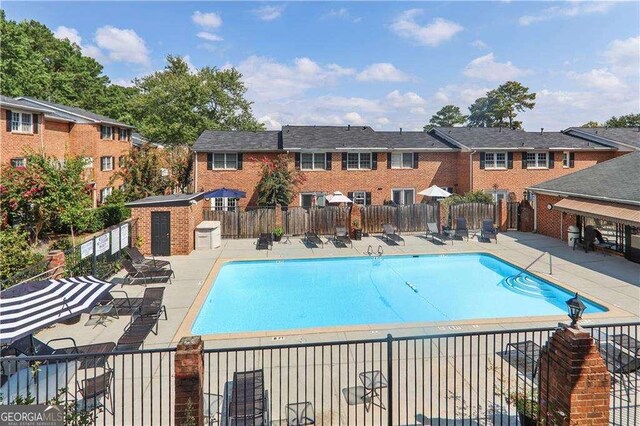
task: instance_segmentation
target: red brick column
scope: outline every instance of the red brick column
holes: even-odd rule
[[[501,199],[498,201],[496,209],[497,213],[496,223],[495,225],[499,230],[501,232],[507,232],[507,219],[508,215],[507,208],[507,203],[505,200]]]
[[[203,410],[203,402],[204,364],[203,342],[200,336],[192,336],[188,337],[183,337],[178,344],[174,362],[175,366],[175,414],[174,423],[178,425],[189,423],[202,426],[204,421]]]
[[[571,425],[604,426],[609,424],[610,376],[605,363],[594,340],[588,332],[581,328],[572,328],[565,326],[555,332],[541,351],[539,376],[541,424],[552,424],[560,426]]]
[[[47,255],[47,270],[51,271],[55,269],[50,277],[52,279],[57,279],[62,277],[64,272],[65,258],[65,253],[61,250],[51,250]]]

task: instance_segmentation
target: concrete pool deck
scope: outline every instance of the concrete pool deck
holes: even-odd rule
[[[364,238],[360,241],[354,241],[353,248],[337,248],[330,243],[321,248],[307,248],[299,238],[291,238],[290,243],[275,243],[272,251],[255,251],[254,240],[223,240],[220,248],[207,251],[195,251],[187,256],[173,256],[169,258],[176,275],[172,285],[165,285],[164,303],[167,309],[168,320],[160,320],[158,335],[150,334],[143,347],[150,349],[174,346],[181,337],[190,334],[191,325],[207,293],[217,269],[226,261],[244,259],[278,259],[364,256],[370,244],[375,251],[380,244],[386,255],[401,254],[440,254],[470,252],[490,253],[523,268],[546,252],[552,256],[552,275],[549,275],[549,256],[544,256],[529,268],[531,272],[609,307],[611,311],[585,317],[584,324],[629,322],[640,320],[640,266],[617,256],[605,256],[599,253],[574,251],[562,241],[531,233],[510,232],[498,235],[498,243],[481,242],[476,239],[458,240],[443,245],[435,244],[421,236],[405,235],[406,245],[389,245],[376,236]],[[352,328],[303,330],[275,334],[229,335],[206,339],[206,347],[231,347],[283,343],[316,342],[376,338],[390,334],[401,336],[494,330],[529,327],[554,326],[562,317],[537,317],[515,319],[458,321],[454,322],[390,326],[382,325]],[[44,341],[59,337],[73,337],[78,345],[118,340],[129,320],[126,315],[108,322],[106,326],[85,326],[87,315],[83,315],[81,321],[74,325],[59,324],[38,333],[38,338]],[[126,290],[130,297],[142,297],[144,286],[117,286],[116,290]],[[114,280],[120,279],[121,273]]]

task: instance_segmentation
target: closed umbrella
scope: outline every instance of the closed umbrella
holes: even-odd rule
[[[343,203],[352,203],[353,201],[339,191],[336,191],[332,194],[327,196],[326,198],[327,202],[334,204]]]
[[[91,276],[57,279],[36,282],[30,282],[16,285],[0,293],[0,344],[8,344],[19,338],[51,325],[82,313],[90,311],[101,298],[113,287],[115,283],[103,281]]]
[[[452,194],[436,185],[434,185],[422,191],[418,192],[418,196],[419,195],[434,197],[448,197],[452,195]]]

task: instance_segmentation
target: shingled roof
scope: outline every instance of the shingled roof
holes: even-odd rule
[[[640,150],[640,128],[636,127],[626,128],[614,128],[600,127],[592,128],[572,127],[564,131],[568,134],[577,137],[589,139],[606,143],[612,143],[616,146],[621,146],[634,150]]]
[[[621,203],[640,205],[640,152],[633,152],[573,173],[532,186],[529,189],[535,192],[546,192],[600,200],[606,200]]]
[[[120,127],[129,128],[134,127],[122,122],[116,120],[81,108],[64,105],[52,102],[29,97],[18,97],[17,99],[35,107],[37,106],[45,108],[54,112],[58,116],[62,118],[81,123],[99,123],[115,125]]]
[[[605,150],[613,148],[606,144],[570,136],[561,132],[526,132],[522,130],[518,130],[503,128],[452,127],[432,128],[431,132],[459,145],[463,148],[474,149],[502,149],[526,151],[528,149],[550,149],[555,150],[568,149],[577,150],[581,149],[596,150],[601,149]]]
[[[205,130],[198,138],[192,147],[192,151],[199,152],[228,151],[242,151],[246,152],[267,151],[276,151],[283,148],[280,139],[280,131],[233,131]]]

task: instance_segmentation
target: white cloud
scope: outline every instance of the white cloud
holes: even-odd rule
[[[349,124],[358,125],[363,125],[367,124],[366,121],[359,113],[355,112],[349,112],[343,116],[344,120]]]
[[[346,18],[350,17],[350,14],[348,9],[344,8],[339,8],[341,9],[332,9],[322,17],[326,18]]]
[[[632,37],[624,40],[615,40],[608,44],[607,50],[603,54],[604,58],[611,67],[612,71],[622,75],[637,76],[640,74],[640,36],[636,37]]]
[[[72,28],[64,26],[58,26],[54,32],[55,37],[62,40],[66,39],[75,44],[81,46],[82,39],[78,32],[75,28]]]
[[[265,6],[252,10],[253,14],[263,21],[271,21],[279,18],[284,10],[284,6],[282,5],[280,6]]]
[[[605,13],[612,8],[616,2],[600,2],[592,1],[584,2],[574,1],[565,3],[563,6],[554,6],[543,9],[537,14],[521,16],[518,21],[520,25],[526,26],[537,22],[541,22],[559,18],[570,18],[582,15],[588,14]]]
[[[390,120],[386,117],[382,116],[384,117],[377,117],[375,121],[376,127],[383,127],[389,124],[390,122]]]
[[[150,61],[149,56],[149,52],[143,39],[132,29],[121,29],[110,26],[103,26],[96,30],[95,38],[96,46],[88,46],[82,51],[89,56],[102,58],[106,60],[139,64],[148,65]]]
[[[205,13],[197,11],[192,14],[192,21],[196,24],[202,27],[212,29],[219,28],[223,22],[221,16],[213,12]]]
[[[518,68],[509,61],[505,63],[496,62],[493,53],[489,53],[489,54],[479,57],[473,60],[468,64],[463,72],[465,76],[490,81],[504,81],[514,79],[521,76],[526,75],[532,72],[529,70]]]
[[[82,53],[87,56],[91,57],[100,62],[105,62],[109,61],[109,60],[97,46],[93,45],[87,45],[81,47],[82,49]]]
[[[591,71],[584,73],[568,72],[567,76],[582,85],[591,88],[599,90],[614,90],[622,88],[626,86],[621,79],[606,69],[592,69]]]
[[[189,69],[190,73],[195,74],[197,71],[197,69],[191,61],[190,55],[184,55],[182,58],[185,62]]]
[[[471,45],[472,46],[481,49],[485,49],[488,47],[486,43],[483,41],[479,39],[477,39],[470,43]]]
[[[491,89],[487,87],[469,83],[460,85],[456,84],[449,85],[439,88],[433,96],[433,98],[430,103],[438,105],[438,109],[446,104],[451,104],[459,106],[464,110],[464,107],[472,104],[478,98],[485,96],[486,92]]]
[[[220,36],[209,32],[203,31],[197,33],[197,37],[198,37],[205,40],[215,42],[221,41],[224,39]]]
[[[370,65],[357,75],[356,79],[360,81],[383,81],[396,82],[405,81],[409,79],[408,75],[398,69],[392,63],[376,63]]]
[[[334,64],[321,65],[306,57],[296,58],[292,65],[279,63],[269,58],[257,56],[250,56],[239,64],[237,68],[244,76],[243,80],[247,84],[250,99],[254,100],[267,101],[285,98],[301,94],[312,87],[322,87],[336,83],[340,77],[355,75],[355,70]]]
[[[384,108],[379,101],[371,99],[358,97],[327,96],[326,96],[322,96],[315,99],[315,105],[319,107],[330,109],[349,110],[356,109],[364,113],[377,113],[384,112]]]
[[[402,95],[398,90],[394,90],[386,95],[385,100],[391,106],[395,108],[404,108],[421,107],[427,103],[424,99],[414,92],[406,92]]]
[[[280,130],[282,126],[282,123],[281,123],[275,118],[268,115],[265,115],[259,118],[258,117],[258,122],[265,124],[268,130]]]
[[[116,79],[110,82],[113,84],[125,87],[133,87],[134,85],[132,80],[122,79]]]
[[[463,28],[460,24],[441,18],[435,18],[429,24],[421,25],[415,20],[424,13],[422,9],[410,9],[400,14],[392,23],[390,27],[392,31],[401,37],[414,41],[420,44],[434,47],[452,38],[454,35],[463,30]]]

